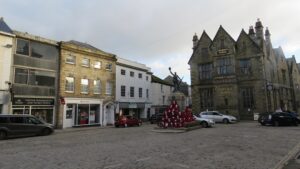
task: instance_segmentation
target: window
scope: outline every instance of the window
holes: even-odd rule
[[[55,85],[55,73],[50,71],[32,70],[16,68],[15,71],[15,83],[24,84],[41,86],[45,86],[54,87]]]
[[[226,39],[221,39],[220,42],[220,49],[225,49],[225,42],[224,44],[225,40]]]
[[[130,97],[134,97],[134,87],[130,87]]]
[[[90,67],[90,59],[84,58],[82,61],[82,66],[86,67]]]
[[[146,89],[146,97],[149,98],[149,89]]]
[[[94,80],[94,94],[101,94],[101,81],[99,80]]]
[[[18,39],[17,40],[17,47],[16,52],[17,54],[28,55],[29,57],[29,42],[28,40]]]
[[[99,61],[95,61],[94,64],[94,68],[99,69],[101,69],[101,62]]]
[[[81,93],[87,94],[89,91],[89,80],[87,79],[81,79]]]
[[[244,88],[240,90],[242,91],[241,92],[243,101],[243,108],[252,108],[254,107],[254,103],[253,90],[252,88]]]
[[[105,70],[112,71],[112,64],[111,63],[107,63],[105,68],[107,69]]]
[[[134,77],[134,72],[130,71],[130,76],[133,77]]]
[[[142,98],[143,89],[141,88],[139,88],[139,98]]]
[[[121,75],[126,75],[126,71],[123,69],[121,69]]]
[[[122,85],[121,88],[121,96],[124,97],[126,96],[126,86]]]
[[[146,75],[146,81],[150,80],[149,79],[148,75],[147,77]]]
[[[142,73],[138,73],[138,78],[142,78]]]
[[[33,70],[29,70],[28,84],[31,85],[45,86],[54,87],[55,85],[55,74],[56,73],[47,71]]]
[[[213,89],[211,88],[202,88],[204,89],[200,89],[199,94],[200,92],[200,105],[201,109],[212,109],[213,107]]]
[[[110,82],[106,82],[106,95],[112,95],[112,83]]]
[[[23,84],[27,84],[28,80],[28,69],[22,69],[16,68],[15,71],[15,80],[14,78],[15,83]]]
[[[220,58],[222,59],[218,59],[217,62],[217,71],[218,75],[227,75],[233,73],[233,70],[231,60],[230,58]]]
[[[67,57],[66,55],[66,59],[65,62],[69,64],[76,64],[76,56],[72,55],[68,55]]]
[[[65,90],[67,92],[74,92],[74,77],[66,77],[65,81],[66,79]]]
[[[212,63],[208,63],[210,64],[203,64],[199,65],[199,79],[201,80],[208,79],[212,79]]]
[[[282,79],[284,84],[285,84],[287,79],[286,78],[286,70],[282,69],[281,72],[282,70]]]
[[[55,46],[50,45],[34,41],[30,41],[31,57],[33,57],[37,58],[50,60],[57,59],[59,55],[59,51],[57,47]]]
[[[240,72],[243,74],[250,74],[251,72],[251,67],[250,60],[248,59],[246,60],[240,60],[239,63],[240,61],[239,67],[240,65]]]

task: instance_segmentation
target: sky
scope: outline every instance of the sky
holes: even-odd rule
[[[188,61],[192,53],[192,38],[195,33],[200,37],[204,29],[207,33],[213,39],[220,25],[236,40],[242,29],[248,32],[249,26],[254,25],[259,17],[265,29],[267,26],[270,30],[272,43],[274,48],[281,46],[283,49],[287,58],[295,55],[297,62],[300,62],[300,24],[299,20],[300,12],[300,0],[294,0],[192,0],[74,0],[0,0],[0,15],[12,29],[59,41],[64,41],[75,40],[88,43],[102,50],[116,55],[123,58],[145,64],[150,67],[153,74],[163,79],[170,74],[168,68],[171,67],[173,72],[176,72],[186,82],[190,85],[190,73]]]

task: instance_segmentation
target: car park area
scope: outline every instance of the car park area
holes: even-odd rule
[[[0,155],[1,159],[0,166],[1,169],[19,168],[39,168],[48,169],[57,168],[72,169],[76,168],[95,169],[120,169],[133,168],[154,169],[158,168],[171,169],[196,169],[200,168],[211,169],[272,169],[282,159],[299,143],[300,137],[300,127],[292,126],[280,127],[262,126],[257,122],[241,122],[234,124],[217,124],[212,128],[204,128],[183,133],[156,133],[151,130],[158,125],[146,123],[139,127],[118,128],[112,127],[100,128],[102,127],[79,128],[62,130],[58,130],[52,135],[45,137],[33,137],[3,140],[0,141]]]

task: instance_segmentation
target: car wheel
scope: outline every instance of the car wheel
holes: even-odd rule
[[[116,128],[119,128],[119,125],[115,125]]]
[[[229,122],[229,120],[227,119],[223,119],[223,123],[226,124],[230,123]]]
[[[263,126],[267,125],[266,124],[262,122],[260,124]]]
[[[45,136],[50,134],[51,132],[52,131],[48,128],[44,128],[46,129],[43,129],[41,135]]]
[[[279,126],[279,122],[278,121],[274,121],[274,124],[273,125],[277,127]]]
[[[8,134],[4,131],[0,131],[0,140],[6,139],[7,135]]]
[[[208,127],[208,123],[206,122],[202,122],[201,125],[203,128],[207,128]]]
[[[298,126],[298,122],[296,120],[294,123],[295,126]]]
[[[140,122],[139,121],[138,126],[141,126],[143,124]]]

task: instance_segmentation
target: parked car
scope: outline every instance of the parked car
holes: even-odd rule
[[[198,115],[199,116],[194,115],[193,116],[195,120],[196,121],[200,122],[201,126],[204,128],[211,127],[215,125],[215,124],[214,120],[210,119],[207,119],[202,117]]]
[[[119,127],[124,126],[122,127],[135,126],[140,126],[142,125],[142,121],[134,117],[130,116],[120,116],[115,122],[115,127]]]
[[[215,111],[203,111],[205,112],[201,112],[200,115],[203,118],[207,119],[211,119],[215,121],[216,122],[222,122],[226,124],[229,123],[233,123],[237,122],[237,121],[236,117],[230,115],[226,115],[219,113],[221,112]]]
[[[157,113],[159,114],[153,114],[150,118],[150,123],[152,124],[161,122],[163,115],[162,113]]]
[[[40,135],[48,135],[54,132],[54,127],[50,124],[46,123],[31,115],[0,115],[0,140],[5,139],[11,137],[27,136]]]
[[[259,119],[258,120],[259,123],[264,126],[265,125],[281,126],[286,125],[293,125],[298,126],[298,125],[300,121],[299,119],[290,113],[286,112],[276,112],[274,113],[267,113],[260,115]]]

